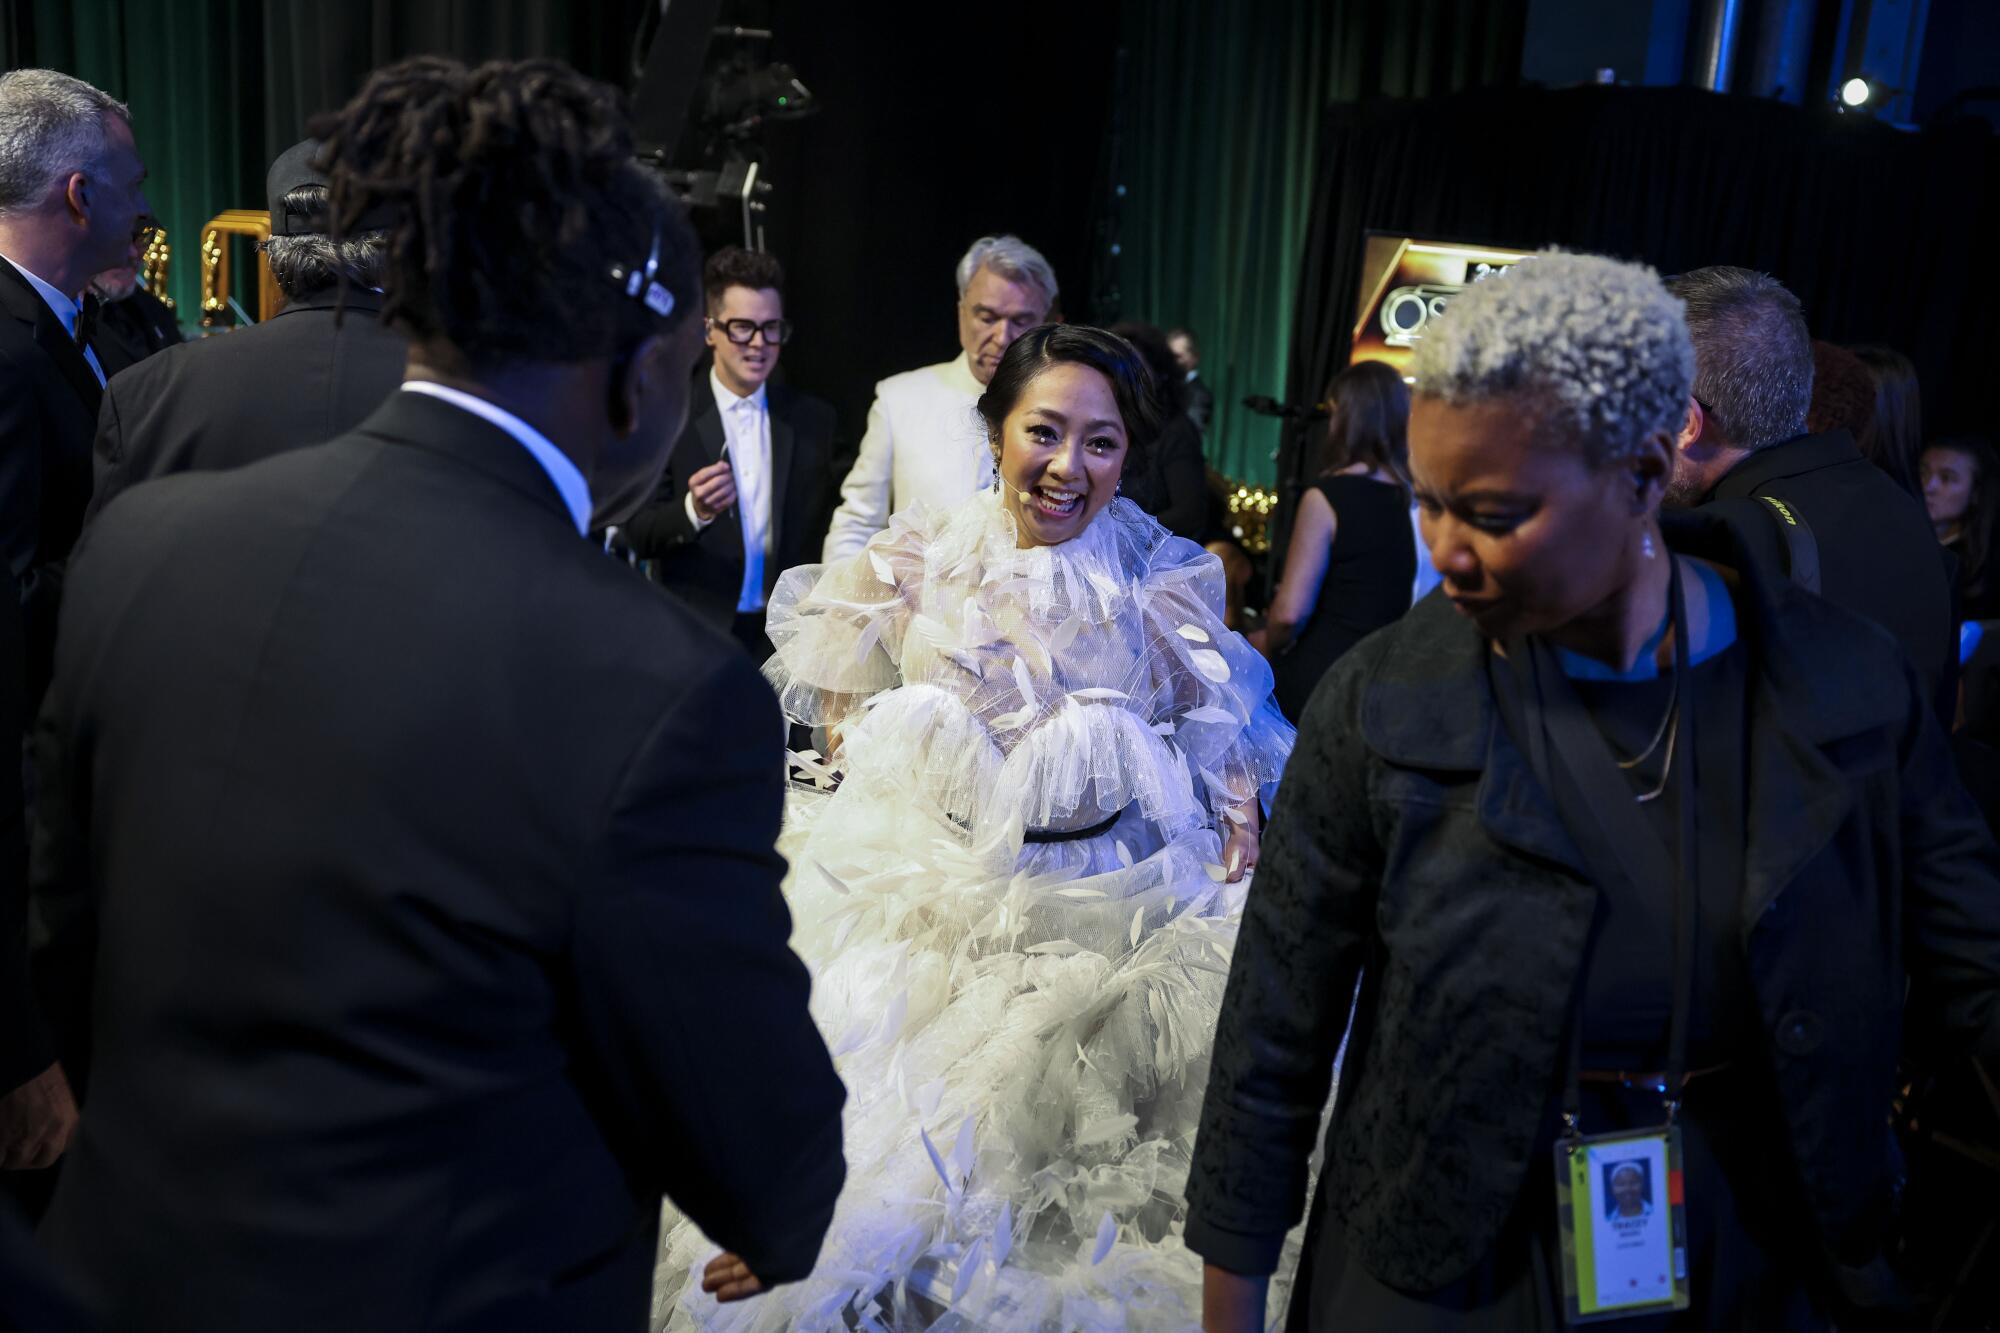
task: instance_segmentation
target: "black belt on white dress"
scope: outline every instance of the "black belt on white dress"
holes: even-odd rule
[[[1024,843],[1062,843],[1086,840],[1109,832],[1125,811],[1121,809],[1099,823],[1072,830],[1052,830],[1030,829],[1023,832]]]

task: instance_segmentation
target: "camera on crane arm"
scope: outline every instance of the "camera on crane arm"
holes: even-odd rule
[[[729,243],[760,251],[772,184],[763,166],[765,131],[770,124],[805,118],[820,109],[817,100],[790,65],[766,59],[774,36],[770,28],[717,24],[724,0],[662,0],[656,12],[651,5],[635,36],[633,113],[643,162],[655,169],[682,200],[707,251]]]

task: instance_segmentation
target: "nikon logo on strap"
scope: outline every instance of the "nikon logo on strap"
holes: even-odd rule
[[[1791,527],[1799,527],[1800,521],[1783,501],[1771,496],[1760,496],[1760,498],[1774,510],[1779,518]]]
[[[1788,571],[1792,582],[1816,594],[1822,589],[1817,541],[1807,521],[1780,499],[1772,495],[1756,494],[1756,498],[1764,503],[1780,526],[1779,531],[1784,541],[1788,558]]]

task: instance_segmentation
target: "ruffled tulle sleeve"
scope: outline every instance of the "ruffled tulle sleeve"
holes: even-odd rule
[[[1259,797],[1268,805],[1293,746],[1295,731],[1275,705],[1271,667],[1244,637],[1224,625],[1225,588],[1223,571],[1217,558],[1185,539],[1166,535],[1153,552],[1136,591],[1147,642],[1142,661],[1146,679],[1141,707],[1154,725],[1182,755],[1213,812]]]
[[[870,697],[900,684],[903,641],[921,586],[929,515],[921,508],[899,515],[858,554],[836,563],[795,567],[781,575],[768,602],[766,632],[776,651],[763,668],[789,720],[817,728],[843,719]]]

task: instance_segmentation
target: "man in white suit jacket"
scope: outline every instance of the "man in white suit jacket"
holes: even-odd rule
[[[1053,270],[1041,254],[1013,235],[975,241],[957,265],[958,321],[962,352],[954,360],[892,376],[879,382],[857,459],[841,487],[841,500],[830,526],[822,557],[829,562],[859,552],[873,535],[887,528],[890,515],[917,502],[951,508],[992,481],[991,455],[975,405],[1009,345],[1025,331],[1050,320],[1059,293]]]

